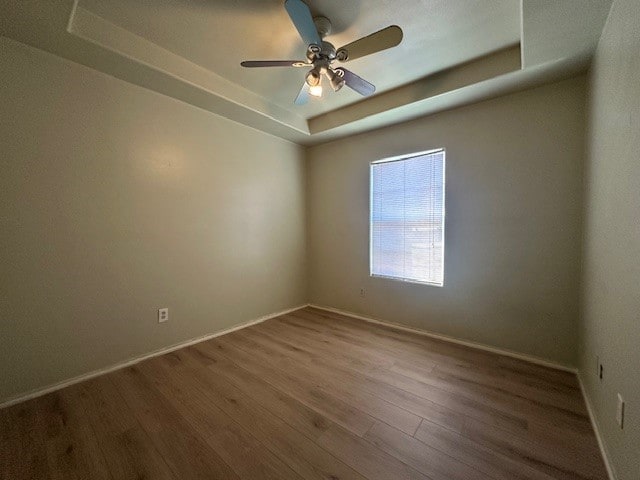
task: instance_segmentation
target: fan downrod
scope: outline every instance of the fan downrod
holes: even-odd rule
[[[316,29],[321,38],[322,39],[331,34],[332,29],[332,25],[329,19],[323,16],[317,16],[313,18]]]

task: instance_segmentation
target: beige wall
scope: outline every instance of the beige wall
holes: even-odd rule
[[[590,113],[586,175],[586,204],[584,266],[583,317],[580,373],[596,415],[600,430],[619,480],[636,480],[640,478],[640,27],[640,2],[636,0],[615,0],[597,50],[591,72]],[[626,425],[622,431],[615,422],[617,393],[621,393],[627,403]],[[603,382],[598,381],[596,355],[604,365]]]
[[[584,139],[586,78],[580,77],[307,149],[306,171],[300,147],[1,37],[0,42],[0,401],[164,347],[309,301],[573,365],[577,363],[619,480],[636,479],[639,473],[640,335],[640,241],[640,160],[637,128],[640,123],[640,40],[634,20],[640,16],[636,0],[616,0],[595,60],[591,78],[589,136]],[[447,149],[447,215],[445,288],[437,288],[368,277],[368,165],[371,160],[438,147]],[[583,324],[578,323],[581,244],[582,165],[587,143],[586,224],[584,231]],[[628,402],[625,431],[615,425],[615,395],[620,391]],[[595,377],[595,355],[603,360],[606,375],[602,384]],[[170,322],[157,324],[157,307],[170,307]],[[581,352],[577,352],[577,332],[582,332]]]
[[[306,298],[305,261],[304,152],[297,146],[37,50],[0,37],[0,400],[176,343],[303,303]],[[170,322],[157,324],[157,308],[170,308]]]
[[[582,176],[585,118],[585,77],[579,77],[308,149],[308,225],[311,302],[512,350],[571,365],[576,365]],[[391,156],[440,147],[447,149],[445,288],[368,277],[368,234],[369,162]],[[360,287],[366,289],[366,297],[360,297]]]

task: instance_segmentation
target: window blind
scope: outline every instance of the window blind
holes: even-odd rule
[[[370,167],[371,182],[370,227],[370,275],[439,285],[443,285],[444,267],[444,216],[445,154],[443,149],[401,158],[385,160],[372,163]]]

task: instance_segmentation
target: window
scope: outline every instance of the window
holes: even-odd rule
[[[370,275],[375,276],[442,286],[444,273],[444,218],[445,150],[436,150],[372,162],[370,169]]]

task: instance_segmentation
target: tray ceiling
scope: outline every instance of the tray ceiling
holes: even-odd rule
[[[274,59],[304,59],[305,47],[286,13],[281,0],[225,0],[219,1],[167,0],[80,0],[79,5],[107,20],[247,89],[304,118],[310,118],[360,100],[361,96],[347,88],[338,92],[326,91],[322,99],[314,99],[304,106],[296,106],[292,103],[303,82],[306,69],[272,68],[249,70],[240,67],[241,60]],[[398,47],[350,62],[345,66],[376,85],[379,93],[416,80],[432,73],[516,44],[520,42],[520,4],[513,0],[442,0],[434,1],[394,0],[345,1],[341,0],[308,0],[313,13],[326,16],[332,21],[334,31],[326,38],[337,47],[391,25],[400,25],[404,32],[403,41]]]
[[[301,107],[292,103],[301,86],[306,69],[280,68],[246,69],[239,66],[242,60],[304,58],[305,48],[283,7],[283,0],[32,0],[0,0],[0,34],[250,126],[301,144],[317,143],[564,78],[586,70],[604,25],[612,0],[369,0],[306,0],[313,14],[327,16],[333,23],[333,33],[326,38],[337,47],[393,24],[403,27],[404,39],[398,47],[347,63],[346,67],[378,86],[376,95],[364,99],[346,87],[336,93],[327,88],[322,98]]]

